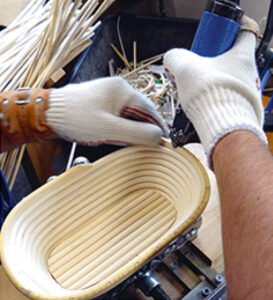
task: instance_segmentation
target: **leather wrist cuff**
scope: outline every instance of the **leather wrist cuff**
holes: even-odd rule
[[[46,122],[45,111],[48,107],[49,90],[45,89],[30,89],[24,88],[13,91],[7,91],[0,93],[0,110],[1,130],[12,144],[17,146],[25,143],[34,142],[40,142],[56,136]]]

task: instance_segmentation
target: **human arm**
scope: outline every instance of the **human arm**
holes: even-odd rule
[[[222,226],[225,266],[229,300],[241,300],[246,299],[251,300],[258,299],[269,300],[273,299],[273,293],[272,289],[273,283],[273,200],[273,157],[265,145],[261,141],[258,136],[248,131],[234,131],[223,138],[216,146],[212,156],[214,168],[218,184],[221,202]]]
[[[23,108],[23,104],[13,105],[10,100],[8,105],[3,105],[3,99],[15,97],[14,94],[0,94],[1,108],[1,112],[4,118],[1,119],[1,151],[5,151],[26,142],[35,142],[45,140],[56,135],[69,141],[73,141],[87,145],[96,145],[104,143],[128,145],[132,144],[157,145],[160,141],[161,135],[166,134],[167,130],[163,120],[152,101],[145,97],[129,85],[126,81],[119,77],[109,77],[86,82],[78,84],[71,84],[62,88],[49,90],[47,95],[46,90],[42,90],[38,97],[33,96],[34,91],[30,90],[30,98],[36,100],[40,98],[48,98],[48,104],[34,102],[35,109],[27,107],[24,113],[29,116],[28,121],[23,126],[21,121],[12,132],[20,131],[22,134],[13,142],[6,143],[5,141],[9,141],[8,137],[14,138],[14,133],[10,134],[11,129],[8,124],[14,124],[19,118],[14,118],[13,122],[7,122],[8,116],[12,115],[11,111],[18,111]],[[26,91],[20,91],[19,97],[26,98]],[[12,106],[12,110],[5,113],[5,110]],[[3,128],[5,120],[6,126],[6,135]],[[42,110],[39,105],[44,105]],[[35,120],[31,122],[29,120]]]
[[[273,299],[273,281],[272,272],[273,250],[272,252],[273,218],[272,206],[273,198],[273,167],[272,156],[266,146],[267,142],[265,135],[262,129],[263,121],[263,111],[257,71],[255,64],[255,54],[256,38],[254,34],[255,24],[248,30],[244,23],[236,42],[232,49],[223,55],[213,58],[204,58],[186,50],[176,49],[167,53],[164,60],[166,69],[175,77],[180,101],[185,112],[193,124],[207,153],[210,166],[215,170],[220,193],[225,266],[227,274],[227,285],[229,300],[258,299],[269,300]]]

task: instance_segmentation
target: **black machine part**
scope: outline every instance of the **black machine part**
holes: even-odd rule
[[[211,267],[212,263],[211,260],[190,241],[188,241],[175,251],[168,256],[151,271],[144,274],[138,279],[137,286],[147,297],[151,297],[156,300],[166,300],[173,299],[174,294],[177,300],[179,292],[179,300],[226,300],[226,283],[224,274],[219,274]],[[167,282],[162,282],[162,287],[159,278],[162,278],[162,274],[168,274],[167,276],[171,281],[172,285],[165,284]],[[164,291],[164,287],[168,291],[169,295]],[[174,289],[178,292],[173,293]]]
[[[258,48],[256,52],[256,58],[258,66],[259,74],[262,75],[260,74],[264,75],[265,69],[268,65],[268,60],[269,60],[271,56],[271,52],[269,48],[269,44],[272,38],[273,34],[273,0],[271,0],[271,1],[268,14],[266,27],[264,32],[263,37]]]
[[[264,131],[269,132],[273,132],[273,113],[271,112],[265,112],[265,118],[264,127]]]
[[[239,23],[241,19],[243,14],[243,10],[241,8],[236,2],[240,2],[239,1],[221,0],[210,0],[212,1],[208,1],[207,5],[206,10],[220,16],[226,17]]]
[[[151,297],[156,300],[171,300],[171,299],[160,286],[160,282],[159,281],[152,273],[149,272],[145,274],[138,280],[137,286],[146,296]]]

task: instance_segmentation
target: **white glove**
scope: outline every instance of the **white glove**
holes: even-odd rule
[[[258,33],[258,25],[252,20],[246,17],[243,17],[241,28],[235,43],[231,50],[222,55],[212,58],[202,57],[187,50],[177,49],[170,50],[165,54],[164,61],[165,68],[175,80],[177,86],[180,103],[187,116],[193,124],[208,155],[209,162],[211,162],[211,155],[214,148],[218,141],[227,134],[235,130],[248,130],[256,133],[267,145],[267,140],[262,128],[264,117],[261,97],[260,84],[255,62],[256,35],[252,32]]]
[[[96,145],[104,143],[119,144],[131,144],[154,145],[159,144],[162,133],[166,134],[167,130],[166,126],[164,122],[152,101],[145,97],[129,85],[126,81],[119,77],[108,77],[78,84],[71,84],[59,89],[55,89],[51,90],[49,98],[49,108],[46,112],[46,121],[55,133],[64,139],[87,145]],[[127,119],[125,117],[132,117],[143,122]]]

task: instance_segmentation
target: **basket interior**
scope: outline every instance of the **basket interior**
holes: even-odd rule
[[[30,195],[17,205],[5,222],[1,247],[4,265],[15,284],[27,291],[35,298],[35,294],[47,295],[47,299],[56,296],[68,297],[86,293],[89,298],[105,292],[119,283],[137,270],[182,233],[199,216],[205,205],[208,194],[208,183],[200,164],[184,149],[184,155],[168,148],[130,147],[115,152],[92,164],[77,166],[47,184]]]

